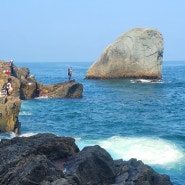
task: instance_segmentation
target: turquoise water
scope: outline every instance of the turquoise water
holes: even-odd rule
[[[35,75],[36,80],[44,84],[56,83],[60,82],[67,81],[67,68],[73,66],[73,78],[84,85],[83,99],[57,99],[39,98],[27,101],[23,101],[19,117],[19,119],[22,124],[22,135],[30,135],[43,132],[48,132],[56,134],[60,136],[70,136],[76,138],[76,142],[81,150],[84,146],[98,144],[107,150],[115,160],[120,158],[127,160],[131,158],[135,158],[139,159],[153,167],[157,172],[168,174],[175,185],[185,185],[185,179],[185,111],[185,62],[164,62],[163,67],[163,80],[155,83],[148,81],[142,80],[138,83],[133,80],[85,80],[84,78],[87,70],[92,63],[88,62],[73,62],[51,63],[19,63],[14,65],[21,67],[29,67],[31,74]],[[13,134],[2,134],[0,138],[7,137],[13,137]]]

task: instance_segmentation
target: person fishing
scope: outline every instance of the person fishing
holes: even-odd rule
[[[14,63],[13,65],[13,60],[10,60],[10,65],[9,63],[10,71],[10,75],[13,75],[14,71],[13,72]]]
[[[72,67],[69,67],[68,70],[68,78],[70,82],[72,75]]]

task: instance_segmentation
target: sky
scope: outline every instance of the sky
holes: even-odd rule
[[[0,59],[7,61],[11,59],[20,62],[39,62],[88,61],[96,61],[107,46],[112,43],[122,34],[136,27],[153,28],[157,29],[163,36],[164,42],[164,52],[163,61],[185,61],[185,0],[179,0],[176,1],[172,0],[95,0],[91,1],[85,0],[0,0]]]

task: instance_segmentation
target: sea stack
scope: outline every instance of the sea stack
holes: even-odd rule
[[[96,62],[91,65],[86,74],[86,79],[101,79],[122,78],[133,78],[156,79],[162,79],[162,73],[163,47],[163,39],[162,35],[159,31],[155,29],[145,28],[135,28],[119,36],[116,41],[108,46],[103,52],[100,57]]]

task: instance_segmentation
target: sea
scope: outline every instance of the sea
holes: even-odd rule
[[[169,175],[174,185],[185,185],[185,61],[164,61],[162,65],[162,80],[153,82],[149,80],[139,79],[89,80],[85,79],[86,72],[93,62],[72,62],[15,62],[16,67],[29,67],[30,74],[34,75],[36,80],[44,84],[51,84],[68,81],[67,70],[69,66],[73,68],[72,79],[83,84],[83,97],[75,99],[45,98],[40,97],[35,99],[22,101],[21,109],[19,115],[19,120],[21,123],[21,135],[18,137],[29,136],[39,133],[52,133],[58,136],[67,136],[75,138],[76,142],[81,151],[85,146],[99,145],[110,153],[113,159],[120,159],[127,160],[134,158],[141,160],[159,173]],[[16,136],[12,133],[4,133],[0,135],[0,139],[5,138],[12,138]]]

